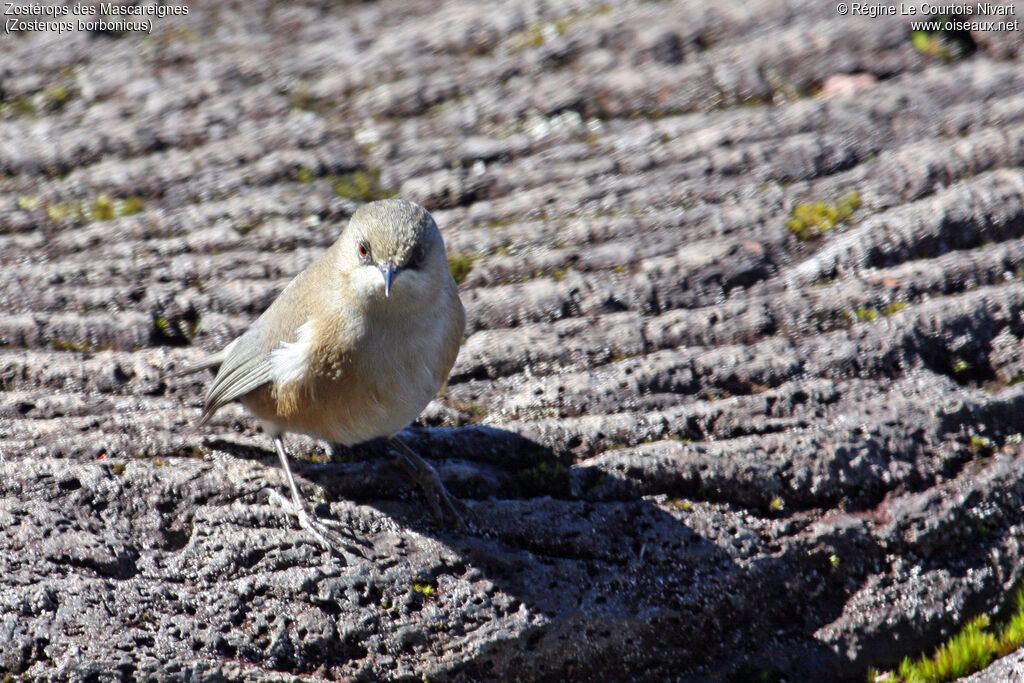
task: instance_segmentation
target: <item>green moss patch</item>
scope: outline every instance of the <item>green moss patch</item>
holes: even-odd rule
[[[140,197],[115,198],[105,194],[101,194],[90,202],[77,201],[51,205],[47,207],[47,216],[54,221],[72,220],[77,221],[104,221],[135,214],[141,212],[145,207],[144,201]],[[19,203],[20,208],[25,208]]]
[[[794,209],[792,216],[786,223],[786,227],[801,241],[806,241],[818,238],[830,231],[840,224],[853,224],[853,213],[860,207],[861,201],[859,194],[855,192],[850,192],[837,199],[833,204],[822,201],[798,204]]]
[[[958,15],[949,15],[940,14],[930,16],[923,22],[924,30],[917,30],[911,31],[910,36],[911,43],[918,52],[928,57],[948,62],[965,58],[977,50],[977,45],[968,30],[956,27],[971,18]]]
[[[328,177],[336,195],[359,202],[366,202],[394,197],[397,192],[382,187],[380,179],[380,169],[374,168],[367,168],[354,171],[344,175]]]
[[[477,257],[470,254],[453,254],[448,257],[448,263],[449,269],[456,283],[460,284],[466,280],[473,267],[473,264]]]
[[[894,683],[939,683],[954,680],[985,668],[995,659],[1009,654],[1024,645],[1024,590],[1017,590],[1015,610],[1007,622],[1000,626],[993,625],[988,617],[984,615],[974,618],[946,643],[940,646],[930,656],[924,655],[916,659],[907,658],[903,660],[897,670],[886,674],[884,680]],[[883,678],[875,673],[870,679],[877,680]]]

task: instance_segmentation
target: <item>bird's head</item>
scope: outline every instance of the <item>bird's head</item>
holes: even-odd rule
[[[450,279],[443,241],[433,218],[423,207],[405,200],[389,199],[366,204],[356,211],[335,246],[343,270],[348,272],[354,294],[361,303],[382,303],[390,309],[427,302],[437,294],[446,277]]]

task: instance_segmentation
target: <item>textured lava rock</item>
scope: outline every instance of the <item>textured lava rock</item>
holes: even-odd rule
[[[823,3],[559,3],[423,1],[294,5],[264,2],[190,4],[187,16],[155,18],[153,33],[11,33],[0,56],[0,569],[0,673],[53,680],[750,680],[853,680],[935,646],[975,614],[997,615],[1023,579],[1024,493],[1020,416],[1024,407],[1024,72],[1017,33],[972,34],[975,51],[953,62],[918,53],[898,17],[841,17]],[[462,285],[469,333],[448,385],[406,436],[475,513],[468,532],[436,528],[421,497],[378,446],[335,451],[304,437],[289,438],[301,487],[320,515],[345,525],[365,557],[333,558],[268,499],[284,483],[269,442],[238,406],[194,429],[206,377],[170,374],[237,335],[330,242],[360,202],[394,193],[426,204],[444,230],[450,254],[471,267]],[[851,218],[803,242],[786,225],[801,204],[835,203],[852,191],[860,201]],[[972,680],[1004,681],[1022,666],[1015,653]]]

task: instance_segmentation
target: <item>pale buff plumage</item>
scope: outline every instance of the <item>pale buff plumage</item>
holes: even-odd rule
[[[297,432],[350,446],[378,437],[391,437],[415,419],[444,383],[458,354],[466,320],[455,282],[448,269],[443,240],[430,214],[416,204],[400,200],[386,200],[364,205],[354,215],[336,242],[317,260],[297,276],[243,335],[196,367],[220,367],[207,395],[202,422],[232,400],[239,400],[275,438],[291,484],[291,475],[279,438],[284,432]]]

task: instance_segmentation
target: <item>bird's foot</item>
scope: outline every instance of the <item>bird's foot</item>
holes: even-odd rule
[[[427,462],[397,438],[392,438],[390,442],[396,452],[398,463],[410,478],[422,488],[435,519],[442,524],[450,522],[464,530],[468,528],[465,518],[474,516],[473,510],[466,504],[448,492],[434,467]]]
[[[310,513],[302,503],[286,498],[272,488],[267,488],[262,491],[267,495],[268,501],[296,518],[300,527],[312,535],[326,550],[347,561],[353,555],[360,558],[365,559],[365,555],[354,543],[366,545],[363,541],[355,537],[339,522],[332,520],[321,519]]]

